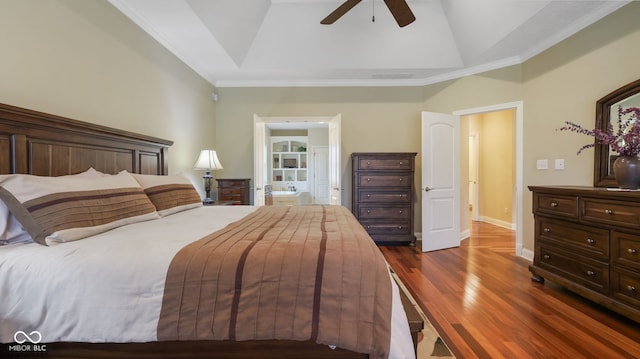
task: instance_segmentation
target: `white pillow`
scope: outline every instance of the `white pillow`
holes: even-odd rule
[[[165,216],[185,210],[202,206],[202,202],[191,181],[185,175],[170,175],[166,176],[133,174],[133,176],[144,189],[147,195],[155,206],[160,216]]]
[[[160,218],[155,208],[136,180],[128,172],[122,172],[116,175],[100,176],[81,175],[77,176],[45,177],[29,175],[0,175],[0,198],[35,241],[43,245],[76,240],[120,226],[146,220]]]
[[[29,234],[11,212],[4,202],[0,200],[0,245],[10,244],[14,243],[31,242],[32,238]]]
[[[93,168],[90,168],[85,171],[80,173],[79,173],[71,175],[59,176],[62,177],[75,177],[92,178],[110,176],[110,174],[108,174],[98,171]]]

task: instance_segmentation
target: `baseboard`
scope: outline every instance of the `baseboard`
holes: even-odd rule
[[[493,218],[484,216],[480,216],[479,219],[480,221],[485,222],[504,228],[512,230],[516,230],[516,225],[513,223]]]
[[[521,257],[533,262],[534,256],[534,252],[531,250],[524,248],[522,248],[521,253]]]

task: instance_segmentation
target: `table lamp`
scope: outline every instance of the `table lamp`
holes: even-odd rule
[[[223,168],[218,158],[215,150],[202,150],[194,166],[194,170],[204,170],[205,174],[203,177],[204,182],[204,186],[206,197],[203,201],[203,204],[210,204],[215,202],[210,196],[213,178],[210,171],[223,169]]]

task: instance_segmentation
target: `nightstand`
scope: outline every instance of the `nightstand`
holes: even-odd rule
[[[218,201],[231,201],[235,205],[249,205],[250,183],[250,179],[246,178],[244,179],[216,179],[218,187]]]

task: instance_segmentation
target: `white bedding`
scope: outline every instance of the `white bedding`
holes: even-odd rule
[[[42,343],[65,341],[88,342],[147,342],[156,340],[156,329],[161,307],[166,273],[172,258],[182,247],[254,211],[256,206],[204,206],[150,221],[132,224],[77,241],[47,247],[36,243],[6,245],[0,247],[0,343],[13,343],[17,331],[28,333],[38,331],[42,336]],[[390,276],[394,288],[392,336],[390,358],[415,358],[413,346],[405,313],[400,301],[398,287]]]

